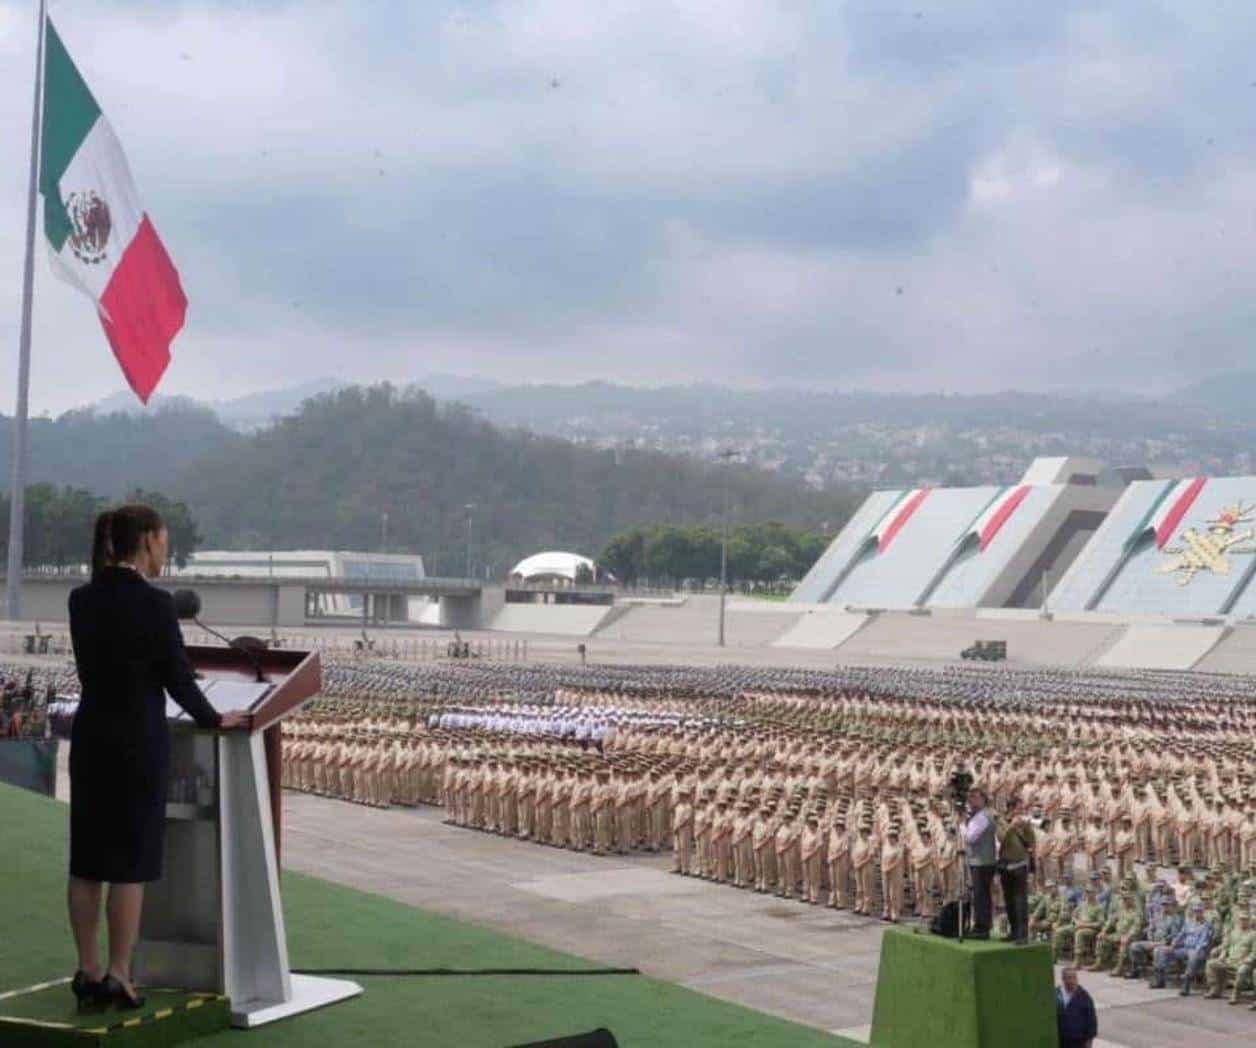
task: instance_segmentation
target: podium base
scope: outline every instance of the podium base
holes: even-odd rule
[[[352,981],[313,976],[292,974],[290,978],[292,995],[286,1002],[262,1001],[232,1002],[231,1015],[231,1025],[238,1028],[252,1028],[310,1011],[360,995],[364,991],[360,985]]]

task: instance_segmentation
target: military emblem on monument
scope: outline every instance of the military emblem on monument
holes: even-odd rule
[[[72,253],[81,261],[89,265],[102,262],[107,256],[107,245],[111,229],[111,216],[106,202],[92,190],[71,193],[66,202],[66,207],[73,230],[69,238]]]
[[[1207,529],[1188,528],[1182,535],[1182,546],[1165,546],[1164,552],[1173,558],[1158,566],[1156,570],[1163,574],[1178,574],[1179,585],[1186,585],[1200,572],[1206,571],[1221,575],[1229,574],[1231,567],[1228,554],[1256,554],[1256,529],[1239,530],[1240,525],[1250,522],[1256,506],[1239,504],[1222,508],[1217,517],[1207,520]]]

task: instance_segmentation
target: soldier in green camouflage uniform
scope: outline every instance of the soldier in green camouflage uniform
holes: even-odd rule
[[[1108,967],[1111,974],[1120,977],[1127,971],[1130,959],[1130,945],[1143,937],[1145,925],[1145,914],[1136,894],[1127,890],[1122,896],[1120,914],[1112,934],[1106,941],[1101,938],[1098,949],[1099,964]]]
[[[1233,976],[1235,980],[1230,1003],[1238,1003],[1241,989],[1251,982],[1253,960],[1256,956],[1256,931],[1252,930],[1250,918],[1246,912],[1240,911],[1236,913],[1235,925],[1225,942],[1206,963],[1205,973],[1208,990],[1205,996],[1209,998],[1219,998],[1224,990],[1226,979]]]
[[[1096,891],[1091,885],[1085,889],[1085,898],[1082,904],[1078,906],[1073,915],[1074,933],[1072,954],[1075,965],[1082,966],[1089,960],[1093,952],[1097,936],[1104,923],[1104,915],[1103,906],[1099,903]]]
[[[1059,897],[1054,882],[1048,882],[1044,891],[1031,896],[1028,923],[1028,933],[1031,941],[1035,941],[1042,937],[1050,938],[1052,925],[1058,905]]]
[[[1110,968],[1117,941],[1117,928],[1126,908],[1130,903],[1127,894],[1118,894],[1115,890],[1110,894],[1106,908],[1102,907],[1102,921],[1094,940],[1094,955],[1091,963],[1083,967],[1087,972]]]

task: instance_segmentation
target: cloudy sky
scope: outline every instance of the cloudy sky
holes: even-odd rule
[[[1201,374],[1256,364],[1251,338],[1256,297],[1256,7],[1249,0],[1008,3],[996,0],[519,0],[458,3],[314,0],[56,0],[51,9],[62,36],[127,149],[142,197],[180,269],[192,306],[162,392],[222,397],[323,376],[408,381],[432,372],[563,381],[602,378],[644,384],[701,379],[738,384],[911,390],[1085,387],[1159,393]],[[0,376],[15,373],[36,0],[0,0]],[[55,412],[118,390],[122,383],[88,302],[53,278],[39,244],[33,408]],[[11,412],[12,378],[4,378],[0,411]]]

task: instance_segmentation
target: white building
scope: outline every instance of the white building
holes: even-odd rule
[[[204,550],[193,553],[184,569],[173,569],[176,575],[224,578],[319,578],[411,583],[426,578],[423,560],[420,555],[319,550],[248,551]],[[361,613],[362,599],[360,595],[336,593],[319,595],[319,609],[322,614],[351,616]],[[424,597],[409,598],[410,621],[420,621],[430,613],[429,600]]]
[[[510,579],[528,583],[575,584],[584,574],[591,582],[596,576],[596,566],[590,558],[577,554],[558,551],[548,551],[535,554],[519,562],[510,572]]]

